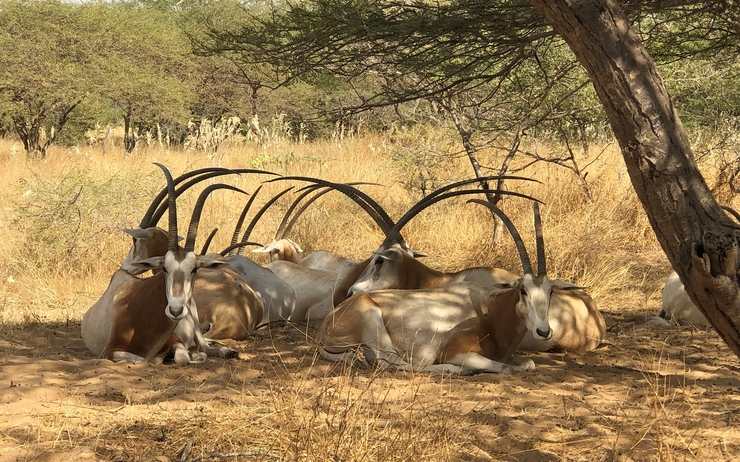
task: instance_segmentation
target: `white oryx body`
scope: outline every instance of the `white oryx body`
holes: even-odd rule
[[[292,288],[295,294],[295,308],[291,321],[317,321],[322,319],[333,309],[332,294],[336,279],[335,273],[312,269],[288,261],[278,260],[268,264],[267,268],[284,281]]]
[[[261,296],[264,309],[262,316],[262,323],[270,323],[282,320],[291,320],[296,307],[296,293],[292,287],[268,268],[263,267],[247,258],[240,255],[234,255],[225,258],[227,265],[235,270],[242,276],[252,289]]]
[[[661,318],[674,321],[680,324],[688,324],[700,327],[709,327],[710,323],[693,302],[688,295],[677,273],[674,271],[668,277],[662,292],[662,306],[659,315]]]
[[[254,250],[255,253],[268,253],[271,262],[280,261],[287,261],[307,268],[312,269],[330,272],[337,274],[349,270],[354,267],[357,263],[351,260],[327,251],[316,251],[306,252],[295,242],[286,238],[281,238]]]

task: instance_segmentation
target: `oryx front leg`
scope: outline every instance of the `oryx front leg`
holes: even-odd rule
[[[143,363],[147,360],[143,357],[129,352],[123,351],[113,351],[111,355],[111,359],[115,362]]]
[[[529,370],[534,368],[534,364],[530,359],[519,365],[511,365],[490,359],[476,352],[459,353],[446,361],[451,364],[457,365],[463,368],[464,373],[480,373],[484,372],[491,373],[507,373],[513,370]]]

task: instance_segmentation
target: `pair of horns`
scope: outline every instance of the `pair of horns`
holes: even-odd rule
[[[491,210],[495,215],[499,217],[506,227],[514,241],[522,265],[523,273],[538,276],[547,276],[547,271],[545,249],[539,205],[538,201],[533,201],[534,224],[536,240],[537,270],[536,275],[533,271],[531,260],[521,236],[513,223],[507,215],[499,208],[487,201],[480,199],[472,199],[467,202],[485,206]]]
[[[214,184],[207,187],[202,191],[197,200],[191,216],[190,222],[184,248],[184,252],[193,252],[202,210],[206,200],[210,193],[218,189],[227,189],[247,194],[240,189],[230,185],[222,184]],[[175,182],[168,168],[161,163],[155,163],[164,173],[167,183],[167,192],[169,217],[168,240],[168,249],[171,251],[177,251],[178,245],[178,233]]]
[[[336,189],[319,185],[310,185],[297,191],[302,192],[291,204],[283,217],[274,237],[276,241],[284,238],[288,235],[299,218],[308,208],[312,204],[321,197]],[[378,186],[381,184],[366,182],[354,182],[345,184],[348,186],[371,185]],[[306,197],[315,192],[316,193],[296,210],[298,206]]]
[[[240,215],[233,233],[230,245],[219,253],[223,255],[228,255],[231,251],[236,250],[237,254],[241,254],[242,249],[246,246],[251,245],[261,246],[261,244],[254,242],[248,240],[252,232],[261,218],[268,209],[284,195],[293,189],[293,186],[282,191],[273,197],[260,208],[249,223],[242,237],[241,241],[238,241],[238,237],[245,219],[256,197],[262,189],[261,185],[254,192],[247,202]]]
[[[175,198],[177,198],[191,187],[198,183],[207,179],[219,176],[232,174],[251,173],[271,175],[278,175],[275,173],[257,169],[231,169],[216,167],[210,167],[193,170],[173,179],[173,184],[177,185],[189,179],[191,179],[174,191]],[[141,221],[139,227],[144,228],[152,227],[156,226],[161,218],[169,207],[169,201],[165,200],[168,195],[168,188],[166,185],[154,198],[150,204]]]
[[[371,218],[387,236],[395,224],[388,214],[378,202],[362,191],[348,184],[331,182],[321,179],[311,177],[297,176],[287,176],[269,180],[266,182],[282,181],[289,180],[302,181],[314,183],[319,186],[327,187],[340,192],[358,204]]]
[[[426,208],[444,199],[459,196],[486,193],[493,193],[509,195],[526,198],[538,202],[536,198],[523,194],[510,191],[482,189],[451,191],[452,189],[471,184],[494,180],[511,180],[538,181],[530,178],[517,176],[489,176],[458,181],[437,189],[423,198],[408,210],[396,224],[380,204],[365,193],[349,184],[335,183],[312,177],[292,176],[271,179],[266,182],[293,180],[309,182],[336,190],[344,194],[363,208],[381,229],[386,237],[384,244],[388,245],[394,243],[405,243],[401,232],[402,228],[417,215]],[[281,231],[280,227],[277,233],[285,232],[285,225]]]

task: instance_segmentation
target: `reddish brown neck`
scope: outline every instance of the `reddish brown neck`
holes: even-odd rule
[[[490,296],[486,302],[487,311],[482,313],[481,324],[481,347],[485,356],[491,359],[505,362],[509,360],[518,348],[526,332],[526,320],[518,311],[516,306],[519,301],[519,289],[514,289],[502,293]]]

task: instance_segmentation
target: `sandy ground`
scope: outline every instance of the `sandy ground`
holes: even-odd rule
[[[524,460],[740,460],[740,368],[737,360],[714,333],[686,327],[658,327],[645,323],[649,313],[630,311],[606,312],[609,329],[608,344],[586,355],[535,354],[536,371],[503,376],[443,377],[374,372],[318,360],[307,333],[290,326],[261,332],[249,341],[229,344],[241,350],[239,360],[209,360],[205,365],[187,367],[116,364],[91,357],[79,337],[79,323],[31,325],[2,333],[0,341],[0,461],[177,460]]]

